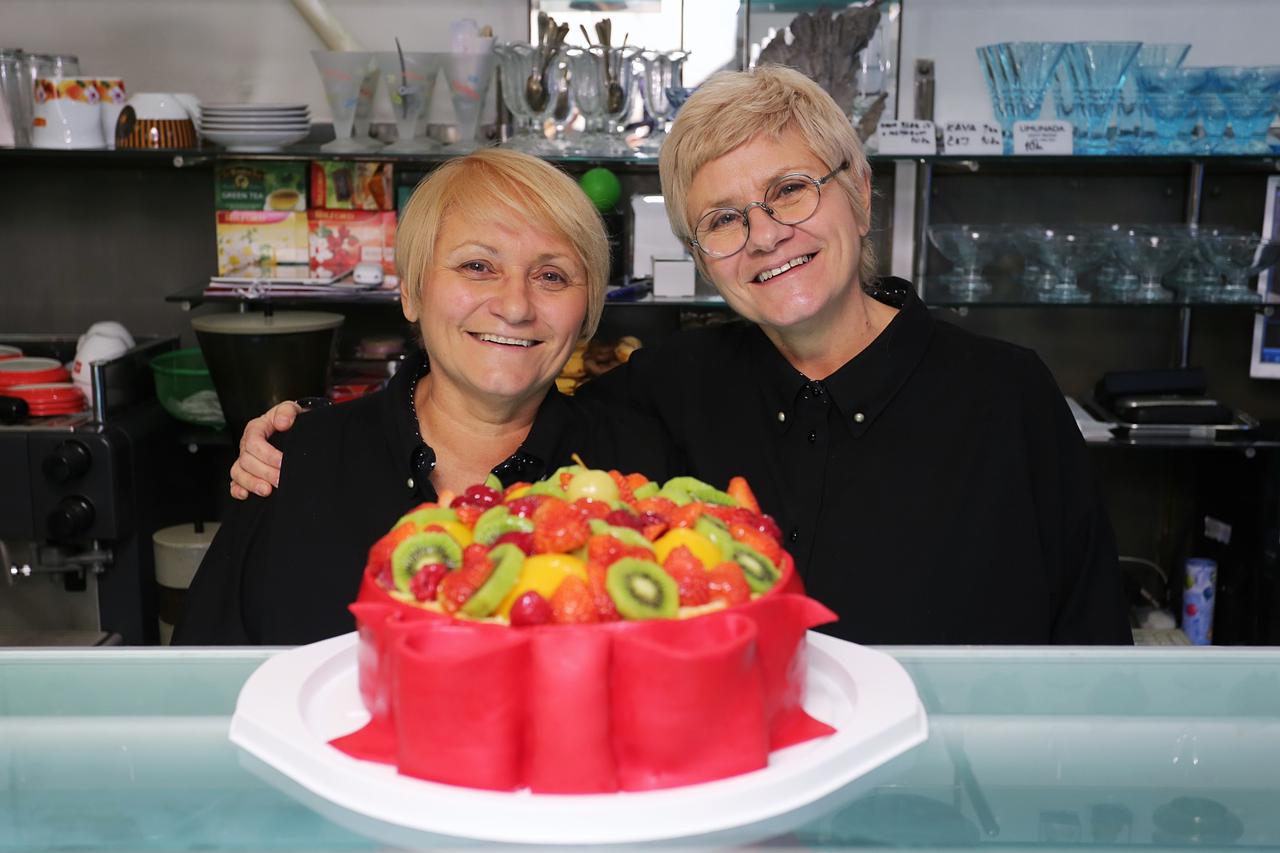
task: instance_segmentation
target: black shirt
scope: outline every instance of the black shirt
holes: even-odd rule
[[[383,390],[351,402],[324,408],[298,419],[293,429],[272,439],[284,453],[279,489],[269,498],[237,502],[212,543],[188,592],[185,614],[174,635],[174,644],[303,644],[354,630],[347,605],[355,599],[369,547],[405,512],[436,495],[421,463],[424,453],[410,405],[412,383],[427,369],[422,353],[408,360]],[[543,478],[578,454],[592,467],[642,473],[660,480],[679,470],[660,425],[636,413],[563,396],[553,386],[539,408],[529,435],[514,455],[493,469],[504,484]]]
[[[853,641],[878,644],[985,643],[1131,643],[1114,538],[1092,474],[1083,438],[1048,370],[1031,350],[969,333],[933,318],[906,281],[885,278],[875,296],[902,309],[872,344],[823,381],[811,381],[792,367],[757,326],[741,323],[683,333],[663,345],[634,352],[629,363],[583,387],[578,396],[624,402],[664,422],[697,476],[722,488],[733,475],[746,476],[764,510],[778,520],[810,595],[838,612],[839,622],[823,630]]]

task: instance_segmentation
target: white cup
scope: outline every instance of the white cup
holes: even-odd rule
[[[101,106],[101,125],[107,149],[115,149],[115,136],[117,119],[126,102],[126,91],[123,79],[113,75],[103,75],[95,78],[91,81],[97,89]]]
[[[41,77],[36,79],[34,89],[34,111],[32,133],[32,146],[39,148],[60,148],[71,149],[104,148],[105,142],[101,121],[101,106],[99,93],[92,80],[79,78],[49,78]]]
[[[71,371],[73,383],[84,393],[86,400],[92,401],[91,365],[95,362],[109,360],[126,352],[130,347],[126,339],[115,335],[91,330],[82,337],[78,346]]]
[[[138,119],[159,120],[182,120],[190,118],[187,110],[182,103],[178,96],[170,93],[137,93],[129,97],[127,104],[132,107]]]

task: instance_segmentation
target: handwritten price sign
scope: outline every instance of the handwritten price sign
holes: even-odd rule
[[[1073,155],[1072,125],[1068,122],[1062,121],[1036,121],[1014,123],[1013,136],[1013,149],[1015,155]]]
[[[878,127],[879,153],[889,155],[927,156],[937,154],[936,131],[933,122],[921,120],[899,120],[895,121],[881,121]]]
[[[987,122],[959,120],[945,122],[943,126],[943,153],[950,155],[999,155],[1003,153],[1003,142],[1000,128]]]

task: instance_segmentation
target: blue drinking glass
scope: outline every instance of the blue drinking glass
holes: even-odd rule
[[[1154,127],[1141,109],[1135,69],[1155,67],[1176,68],[1181,66],[1192,45],[1184,43],[1143,43],[1124,82],[1117,97],[1115,149],[1122,153],[1134,153],[1143,150],[1142,138],[1154,136]]]
[[[1047,88],[1064,52],[1066,44],[1057,42],[1007,42],[999,45],[1009,69],[1012,86],[1011,98],[1017,121],[1032,121],[1039,118]]]
[[[1268,129],[1276,114],[1276,96],[1280,89],[1280,66],[1220,66],[1213,69],[1232,134],[1218,149],[1224,153],[1243,154],[1267,154],[1270,150],[1266,140]]]
[[[1076,135],[1075,150],[1077,154],[1106,154],[1110,147],[1108,132],[1119,92],[1128,70],[1141,47],[1141,42],[1076,42],[1066,45],[1065,58],[1073,92],[1081,113],[1081,120],[1075,127],[1084,131]]]
[[[1001,43],[977,47],[976,52],[992,104],[993,116],[1001,126],[1005,153],[1012,153],[1012,126],[1017,114],[1011,95],[1012,89],[1010,74]]]
[[[1206,85],[1210,77],[1208,69],[1191,67],[1148,67],[1138,67],[1135,74],[1143,113],[1150,122],[1154,132],[1151,138],[1143,137],[1141,150],[1146,153],[1163,154],[1187,153],[1191,150],[1193,133],[1199,114],[1198,94]]]

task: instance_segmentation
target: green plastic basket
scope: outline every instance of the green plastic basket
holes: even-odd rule
[[[151,365],[155,380],[157,396],[164,409],[175,418],[191,424],[221,428],[226,424],[214,385],[199,348],[188,348],[165,353],[152,360]]]

